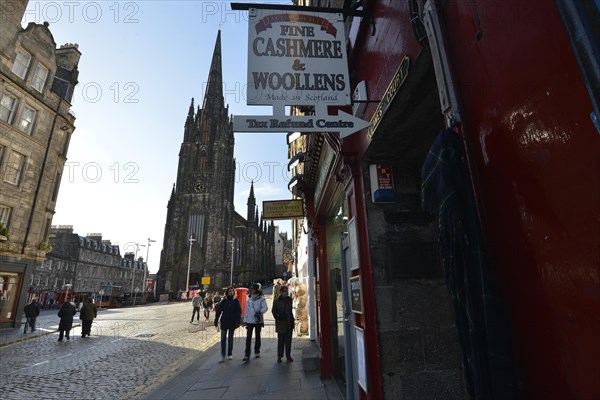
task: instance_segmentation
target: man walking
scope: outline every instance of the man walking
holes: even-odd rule
[[[93,303],[92,298],[88,298],[84,303],[81,308],[80,313],[80,318],[82,321],[82,338],[86,338],[86,334],[89,337],[91,333],[91,329],[93,321],[93,319],[97,317],[97,306]]]
[[[40,312],[40,306],[35,298],[24,308],[24,312],[27,319],[24,330],[26,334],[28,325],[33,333],[35,330],[36,319]]]
[[[193,313],[191,318],[190,323],[193,323],[194,316],[198,317],[197,318],[197,322],[199,322],[200,314],[200,307],[202,303],[202,299],[200,296],[199,291],[197,291],[194,296],[192,302],[193,309]]]
[[[291,343],[295,322],[292,307],[292,300],[289,295],[287,286],[282,286],[280,290],[280,296],[273,301],[273,307],[272,312],[275,319],[276,329],[278,338],[277,355],[277,362],[281,364],[282,357],[285,355],[288,362],[292,362],[294,361],[291,355]]]

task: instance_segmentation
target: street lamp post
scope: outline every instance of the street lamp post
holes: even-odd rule
[[[231,242],[231,262],[230,281],[230,286],[233,286],[233,278],[234,260],[234,254],[235,238],[232,238],[232,240],[226,242]]]
[[[149,237],[148,236],[147,243],[147,252],[146,261],[146,266],[144,269],[144,279],[142,287],[144,292],[143,295],[143,299],[145,300],[147,293],[147,289],[146,274],[148,267],[149,249],[151,245],[152,242],[156,242],[157,241],[153,240]]]
[[[190,273],[191,255],[192,243],[197,240],[194,240],[191,234],[189,240],[189,245],[188,264],[187,268],[186,285],[186,297],[189,290],[189,277]]]
[[[72,284],[66,284],[64,285],[65,287],[65,302],[68,302],[69,292],[69,288],[73,287],[72,286]]]
[[[139,243],[135,243],[136,247],[134,261],[132,264],[132,276],[131,293],[133,296],[134,292],[135,272],[135,263],[137,263],[137,256],[139,249],[139,247],[145,247],[145,245],[140,245]]]
[[[99,304],[100,302],[99,307],[100,311],[101,310],[102,304],[103,296],[105,293],[106,292],[102,289],[99,290],[100,299]]]
[[[133,301],[133,306],[135,306],[135,304],[138,291],[139,293],[139,288],[137,287],[133,290],[135,290],[135,295]]]

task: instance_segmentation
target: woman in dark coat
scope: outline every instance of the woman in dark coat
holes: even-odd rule
[[[74,315],[77,313],[77,309],[69,302],[65,301],[59,311],[57,315],[61,318],[59,325],[59,337],[58,341],[62,341],[65,335],[67,340],[70,340],[70,330],[72,329],[73,319]]]
[[[228,287],[226,293],[226,297],[217,304],[214,326],[218,327],[220,318],[221,338],[221,362],[225,362],[226,353],[229,360],[232,359],[234,332],[241,324],[241,314],[242,312],[240,302],[235,296],[235,289],[232,287]]]
[[[280,289],[280,294],[273,302],[272,312],[275,319],[276,329],[278,337],[278,349],[277,362],[280,363],[285,351],[285,355],[288,362],[292,362],[294,361],[291,356],[291,343],[295,322],[292,309],[292,298],[288,295],[288,286],[282,286]]]

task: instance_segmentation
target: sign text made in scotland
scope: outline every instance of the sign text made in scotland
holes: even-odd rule
[[[249,20],[248,79],[247,105],[311,105],[315,104],[336,105],[347,105],[351,103],[343,17],[340,13],[301,12],[267,9],[250,9]]]

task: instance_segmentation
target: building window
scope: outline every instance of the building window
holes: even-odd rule
[[[13,121],[17,103],[17,99],[15,96],[5,93],[2,98],[0,105],[0,119],[10,124]]]
[[[26,104],[21,115],[21,119],[17,127],[22,131],[30,135],[32,134],[34,124],[37,112],[32,108]]]
[[[0,204],[0,223],[1,223],[6,227],[8,227],[9,222],[11,213],[11,207],[5,206]]]
[[[48,238],[50,229],[51,227],[51,219],[47,219],[46,222],[44,233],[43,238],[42,236],[42,241],[46,242]]]
[[[24,51],[18,49],[12,71],[14,73],[22,79],[25,79],[29,65],[31,61],[31,55]]]
[[[12,184],[18,186],[20,183],[24,168],[25,164],[25,156],[17,152],[13,151],[9,155],[6,165],[6,168],[4,176],[4,181]]]
[[[59,189],[61,176],[60,173],[57,173],[55,183],[54,181],[54,185],[52,197],[52,200],[54,203],[57,199],[57,197]]]
[[[35,69],[34,75],[32,79],[32,85],[35,89],[41,93],[43,91],[46,81],[48,73],[48,69],[43,66],[42,64],[38,63]]]

